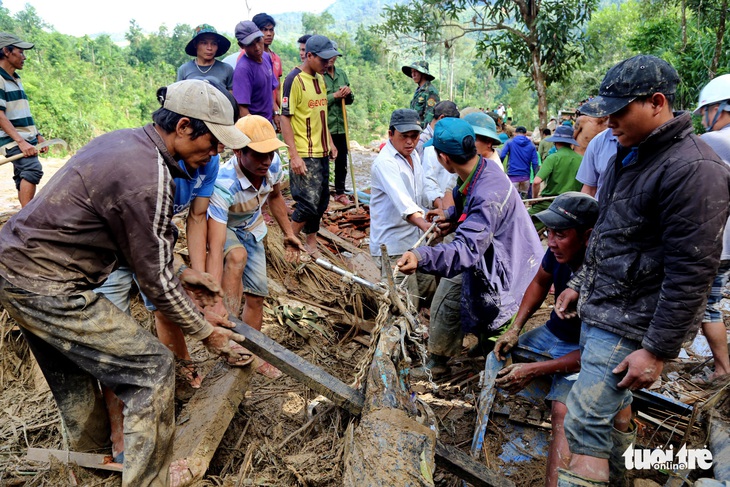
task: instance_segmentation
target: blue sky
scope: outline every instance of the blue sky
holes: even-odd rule
[[[171,28],[178,24],[189,24],[193,26],[203,23],[212,24],[218,31],[233,32],[236,22],[247,19],[263,10],[270,14],[295,11],[304,11],[319,13],[331,4],[334,0],[309,0],[305,2],[298,0],[248,0],[241,1],[221,0],[213,2],[186,0],[49,0],[1,0],[0,3],[13,14],[24,9],[25,4],[32,4],[43,19],[61,33],[78,36],[106,33],[112,34],[127,32],[131,18],[135,20],[146,31],[156,31],[162,23]],[[208,12],[204,12],[204,5],[212,6]],[[246,8],[247,3],[250,8],[250,13]]]

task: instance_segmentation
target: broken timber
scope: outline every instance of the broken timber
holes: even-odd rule
[[[76,452],[61,450],[37,448],[28,448],[26,459],[32,461],[48,463],[54,458],[66,464],[75,464],[82,467],[122,472],[123,468],[122,464],[113,462],[111,455]]]
[[[247,338],[244,346],[288,375],[300,381],[315,391],[330,399],[336,404],[354,414],[360,414],[364,406],[365,398],[361,392],[348,386],[336,378],[285,348],[259,331],[252,328],[234,317],[229,318],[235,325],[235,332]],[[460,477],[478,487],[506,487],[515,485],[510,481],[499,476],[457,449],[444,445],[441,441],[437,441],[435,452],[437,464],[449,472]]]
[[[187,459],[190,470],[195,479],[200,479],[205,473],[229,425],[245,395],[254,371],[252,367],[232,367],[218,360],[212,371],[207,374],[201,386],[188,402],[177,419],[173,445],[173,460]]]

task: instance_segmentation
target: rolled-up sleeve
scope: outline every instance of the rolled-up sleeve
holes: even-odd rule
[[[408,188],[403,180],[403,176],[397,165],[397,161],[392,160],[388,160],[373,167],[373,173],[377,175],[383,187],[383,191],[391,201],[393,205],[400,215],[402,219],[406,220],[411,215],[418,212],[422,212],[423,208],[410,196]]]

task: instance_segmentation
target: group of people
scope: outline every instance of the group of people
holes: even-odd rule
[[[466,332],[479,338],[470,355],[493,352],[500,358],[520,344],[553,357],[537,364],[515,364],[501,371],[497,384],[515,392],[537,376],[552,375],[553,436],[546,477],[547,485],[619,485],[624,474],[615,461],[632,442],[631,390],[648,386],[660,375],[664,361],[676,357],[683,341],[700,327],[706,302],[715,305],[729,268],[726,225],[730,203],[729,74],[712,81],[703,91],[697,111],[709,133],[695,136],[689,113],[672,111],[679,75],[666,61],[642,54],[617,64],[606,74],[597,97],[582,106],[577,128],[557,126],[546,140],[554,145],[543,160],[522,126],[503,148],[496,119],[480,110],[462,114],[453,102],[440,100],[425,61],[401,68],[418,85],[410,106],[391,113],[387,141],[372,165],[370,252],[377,264],[394,263],[415,307],[431,309],[427,361],[413,376],[447,374],[450,358],[460,354]],[[329,201],[329,163],[347,149],[343,109],[354,100],[346,75],[334,67],[339,50],[321,34],[300,38],[301,63],[281,81],[281,61],[270,49],[276,21],[264,13],[235,27],[240,52],[218,62],[231,45],[210,26],[199,26],[185,51],[195,58],[178,69],[178,81],[156,91],[160,105],[148,126],[103,134],[78,151],[34,198],[0,230],[0,304],[16,320],[46,378],[60,411],[69,449],[83,451],[111,446],[115,458],[123,463],[123,485],[182,485],[194,476],[194,466],[171,458],[175,357],[182,360],[181,373],[194,388],[201,380],[187,350],[184,334],[202,341],[209,351],[274,378],[281,372],[244,349],[228,318],[231,314],[260,330],[267,285],[263,205],[282,229],[287,258],[295,262],[302,251],[317,253],[316,234]],[[15,167],[19,193],[28,195],[27,183],[38,179],[34,146],[39,140],[17,72],[31,44],[0,32],[0,70],[6,86],[0,101],[0,128],[25,158]],[[717,377],[730,372],[724,326],[711,306],[703,327],[713,350]],[[156,318],[157,336],[141,328],[128,313],[133,281]],[[557,296],[555,309],[546,324],[522,335],[523,327],[553,287]],[[185,210],[189,266],[172,252],[178,235],[171,217]],[[280,190],[285,171],[278,150],[287,147],[294,209],[291,216]],[[556,198],[528,211],[522,200],[529,193]],[[438,237],[437,244],[413,247],[427,231]],[[335,165],[336,196],[344,194],[344,177]],[[547,230],[547,251],[543,250],[535,225]],[[228,161],[219,161],[224,147],[234,153]]]
[[[633,390],[650,386],[660,375],[665,361],[676,357],[682,345],[702,328],[715,357],[715,371],[709,379],[725,378],[729,372],[726,330],[717,307],[728,273],[726,225],[730,207],[730,139],[724,134],[730,124],[730,75],[718,77],[703,89],[697,113],[708,133],[695,136],[690,114],[672,109],[680,76],[669,63],[653,56],[639,55],[616,64],[605,76],[598,96],[583,105],[575,127],[564,124],[546,133],[554,151],[541,162],[523,127],[498,155],[507,159],[507,175],[495,153],[496,135],[492,118],[480,112],[462,117],[446,100],[435,104],[433,121],[422,131],[418,112],[405,109],[396,110],[390,119],[389,140],[372,166],[371,253],[379,260],[384,247],[403,274],[416,274],[406,286],[417,304],[430,307],[429,360],[412,375],[437,377],[448,372],[449,359],[461,353],[464,333],[475,333],[479,341],[469,354],[488,353],[487,337],[497,337],[493,352],[501,359],[518,344],[553,358],[542,363],[514,364],[501,370],[496,385],[516,393],[538,376],[552,376],[553,384],[547,399],[552,400],[553,428],[545,485],[626,485],[624,453],[636,440],[636,428],[630,407]],[[555,308],[546,324],[521,335],[523,327],[553,287],[557,296]],[[533,174],[532,196],[556,196],[528,212],[519,198]],[[444,239],[438,245],[412,247],[435,221]],[[548,250],[543,253],[533,222],[546,230]],[[425,188],[429,181],[442,192],[427,194]],[[434,294],[433,275],[441,277]]]
[[[234,68],[220,60],[231,44],[208,24],[197,27],[185,51],[194,58],[179,68],[177,81],[156,91],[160,106],[148,126],[105,134],[79,150],[36,198],[24,198],[26,181],[40,182],[41,171],[34,145],[43,140],[33,123],[17,72],[33,45],[9,34],[0,34],[0,67],[5,80],[0,125],[8,139],[15,139],[15,151],[30,155],[14,164],[23,210],[3,227],[0,246],[1,304],[20,326],[58,404],[69,450],[90,451],[111,445],[114,460],[123,463],[123,485],[181,485],[195,475],[195,466],[171,459],[174,407],[173,400],[176,357],[181,377],[196,389],[202,382],[188,350],[184,335],[201,340],[210,352],[227,357],[231,365],[249,365],[270,378],[282,373],[241,346],[228,316],[240,317],[250,326],[261,329],[264,297],[268,295],[264,238],[268,230],[262,213],[265,205],[282,230],[288,260],[295,261],[304,249],[316,253],[315,235],[329,199],[329,163],[337,151],[332,134],[342,135],[342,111],[328,110],[329,103],[340,109],[353,98],[346,75],[334,69],[333,58],[341,55],[327,37],[315,35],[306,40],[301,65],[293,69],[279,88],[280,60],[269,50],[275,23],[269,15],[259,14],[251,21],[240,22],[235,30],[240,49]],[[140,327],[129,314],[131,292],[135,282],[148,309],[155,312],[156,337]],[[185,211],[189,265],[172,252],[179,233],[171,218]],[[291,216],[280,189],[285,172],[278,151],[288,147],[291,189],[297,206]],[[223,149],[233,151],[230,160],[220,160]],[[328,114],[333,125],[341,125],[338,131],[328,129]],[[280,128],[284,143],[276,136]]]

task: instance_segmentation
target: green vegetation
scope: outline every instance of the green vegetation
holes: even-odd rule
[[[430,63],[443,99],[453,99],[459,107],[495,108],[499,102],[512,104],[515,122],[533,128],[544,113],[553,114],[563,108],[573,107],[596,91],[607,69],[621,59],[640,52],[657,55],[673,63],[683,79],[675,106],[680,109],[693,108],[700,88],[715,75],[730,72],[730,48],[725,31],[727,0],[635,0],[602,2],[596,11],[593,0],[536,0],[530,3],[536,10],[527,16],[517,13],[522,0],[450,0],[436,4],[434,0],[412,0],[408,3],[388,1],[340,0],[322,14],[285,14],[277,17],[277,37],[272,47],[282,58],[285,74],[299,63],[296,38],[307,31],[330,35],[344,55],[336,65],[348,73],[356,99],[348,109],[351,137],[363,144],[385,137],[390,111],[409,104],[415,86],[400,70],[400,66],[425,57]],[[190,25],[161,26],[158,31],[147,35],[133,20],[125,37],[129,45],[119,46],[108,35],[76,37],[56,33],[30,5],[13,17],[0,6],[0,30],[12,32],[36,44],[21,74],[36,122],[46,136],[64,138],[74,150],[103,132],[146,124],[157,105],[155,89],[174,81],[177,67],[190,58],[183,51],[193,31]],[[545,95],[539,96],[532,60],[537,52],[544,79]],[[504,7],[498,16],[485,16],[496,4]],[[525,40],[536,34],[537,51]],[[566,13],[562,6],[573,6],[575,11]],[[420,9],[431,14],[415,18]],[[490,24],[501,28],[489,31]]]

